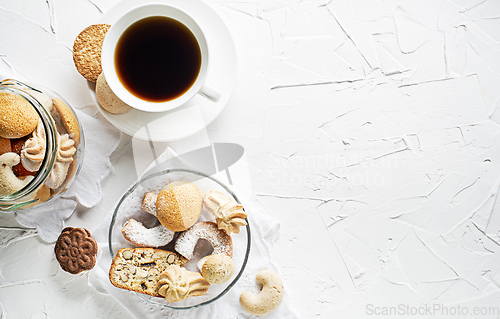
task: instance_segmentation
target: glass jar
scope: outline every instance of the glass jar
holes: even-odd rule
[[[85,146],[83,131],[74,110],[64,99],[54,92],[40,86],[33,86],[11,79],[0,82],[0,94],[11,100],[20,101],[26,107],[26,100],[38,115],[36,128],[30,133],[21,137],[0,136],[0,166],[0,211],[10,211],[20,209],[31,209],[50,202],[65,192],[72,184],[79,172],[82,164]],[[8,113],[0,105],[0,117]],[[23,112],[14,113],[14,117]]]

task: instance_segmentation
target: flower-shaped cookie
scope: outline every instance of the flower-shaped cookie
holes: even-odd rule
[[[92,269],[96,263],[96,256],[98,248],[96,243],[92,237],[89,231],[83,228],[74,228],[68,227],[63,230],[56,243],[55,248],[55,255],[63,270],[73,274],[79,273],[83,271]]]
[[[243,206],[239,204],[232,198],[227,196],[216,190],[211,190],[204,195],[204,204],[207,211],[214,215],[219,229],[225,229],[229,234],[232,232],[238,234],[240,230],[239,227],[247,225],[245,218],[247,218],[247,214],[243,210]]]
[[[175,302],[184,300],[189,297],[204,295],[208,290],[210,283],[197,272],[192,272],[180,267],[177,265],[172,265],[167,267],[165,271],[160,276],[160,278],[157,284],[158,292],[160,295],[164,296],[167,302]]]

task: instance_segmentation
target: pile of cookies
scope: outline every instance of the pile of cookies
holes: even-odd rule
[[[132,108],[119,99],[110,88],[102,72],[101,57],[102,46],[106,34],[110,27],[110,24],[97,24],[86,27],[76,38],[73,47],[73,59],[75,66],[78,71],[86,80],[96,83],[95,91],[97,99],[102,108],[108,112],[114,114],[121,114],[129,111]]]
[[[46,201],[51,197],[65,189],[67,184],[75,174],[76,168],[75,160],[76,152],[80,142],[80,129],[77,121],[69,107],[61,100],[56,97],[51,98],[43,92],[11,80],[4,80],[2,85],[11,89],[0,92],[0,139],[0,196],[10,195],[20,190],[30,183],[42,168],[47,152],[47,145],[46,130],[38,112],[28,99],[27,95],[38,101],[51,117],[56,125],[57,132],[53,132],[57,141],[56,159],[51,168],[48,176],[40,187],[22,200],[26,201],[34,199],[39,199],[36,203],[22,207],[24,208],[39,204]]]
[[[243,207],[233,199],[216,190],[211,190],[203,195],[197,186],[190,182],[178,181],[167,184],[158,194],[151,192],[146,193],[143,198],[141,208],[146,213],[156,216],[160,224],[148,229],[140,222],[131,218],[123,224],[122,231],[124,238],[133,244],[136,248],[124,248],[118,251],[112,262],[109,274],[110,282],[117,287],[158,297],[164,297],[167,302],[177,302],[193,296],[201,296],[207,292],[211,284],[218,284],[228,281],[234,273],[232,233],[238,234],[241,227],[247,225],[246,220],[247,214],[243,211]],[[198,260],[195,260],[195,248],[200,238],[208,241],[213,249],[213,253]],[[215,217],[215,221],[199,221],[203,208]],[[194,261],[199,271],[190,271],[183,267],[187,261]],[[161,249],[173,241],[173,251]]]

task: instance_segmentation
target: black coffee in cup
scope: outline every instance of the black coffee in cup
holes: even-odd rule
[[[196,38],[190,30],[182,23],[174,19],[162,16],[153,16],[139,20],[128,27],[119,38],[116,46],[114,59],[116,72],[121,83],[130,93],[143,100],[154,102],[164,102],[172,100],[182,95],[189,90],[196,80],[200,71],[202,60],[200,47]]]

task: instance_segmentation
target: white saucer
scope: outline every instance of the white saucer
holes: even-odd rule
[[[171,111],[156,113],[150,113],[134,109],[126,113],[116,115],[109,113],[102,108],[97,101],[95,93],[95,83],[88,82],[89,90],[92,98],[103,115],[110,123],[123,132],[136,138],[157,142],[169,142],[185,138],[202,130],[218,116],[230,99],[236,83],[237,75],[237,63],[235,46],[230,32],[223,20],[213,8],[201,0],[154,0],[158,3],[168,3],[176,6],[190,13],[200,26],[206,36],[210,54],[209,68],[206,83],[221,93],[221,98],[215,103],[199,95],[199,94],[181,107]],[[101,23],[113,24],[122,14],[137,6],[151,2],[151,0],[124,0],[104,14]]]

